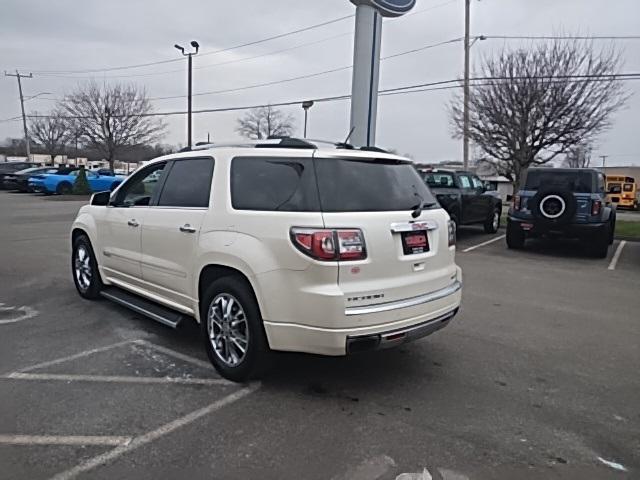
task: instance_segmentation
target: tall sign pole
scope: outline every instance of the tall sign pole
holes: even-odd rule
[[[464,76],[463,99],[463,166],[464,170],[467,170],[469,166],[469,125],[470,121],[469,116],[469,88],[470,38],[470,4],[471,0],[465,0],[465,26],[464,49]]]
[[[351,106],[350,126],[352,133],[350,142],[356,146],[375,146],[380,53],[382,30],[382,17],[395,17],[400,16],[409,11],[415,4],[415,0],[350,0],[356,7]]]

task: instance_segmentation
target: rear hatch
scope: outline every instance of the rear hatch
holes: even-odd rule
[[[397,301],[436,291],[452,284],[455,280],[454,249],[448,246],[448,215],[439,205],[411,163],[388,156],[377,158],[354,153],[353,155],[334,156],[318,154],[315,161],[319,197],[325,229],[361,229],[367,254],[364,260],[338,261],[338,283],[345,296],[345,306],[362,306]],[[420,213],[416,209],[421,203],[423,207]],[[413,211],[420,214],[414,218]]]
[[[559,170],[557,171],[532,169],[528,171],[525,184],[524,189],[521,193],[520,208],[524,213],[530,213],[532,207],[530,201],[540,189],[563,190],[571,192],[575,198],[576,204],[576,211],[572,221],[574,223],[586,222],[592,219],[592,213],[593,203],[600,200],[593,194],[592,175],[589,171],[579,170]]]

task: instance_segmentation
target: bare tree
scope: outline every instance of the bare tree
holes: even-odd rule
[[[590,166],[591,161],[592,147],[588,145],[582,144],[577,145],[569,148],[565,155],[563,162],[562,161],[563,166],[570,168],[585,168]]]
[[[595,50],[591,44],[573,40],[541,44],[527,50],[504,51],[496,57],[483,60],[481,67],[483,80],[473,86],[469,103],[470,125],[470,139],[484,153],[482,161],[497,174],[506,176],[517,186],[523,173],[530,167],[545,164],[577,145],[590,142],[599,134],[610,126],[611,116],[628,98],[620,81],[611,75],[618,73],[620,65],[619,55],[613,50]],[[455,98],[451,107],[453,128],[456,136],[461,136],[463,131],[463,112],[461,98]]]
[[[159,118],[152,116],[153,108],[143,89],[127,84],[99,85],[92,82],[78,88],[61,102],[61,108],[67,116],[73,118],[81,143],[97,151],[107,159],[112,170],[117,155],[131,147],[152,143],[161,138],[164,132],[165,125]]]
[[[37,116],[31,117],[29,128],[31,138],[41,145],[50,156],[52,164],[57,155],[63,154],[71,132],[71,125],[68,119],[64,118],[59,111],[55,110],[48,116]]]
[[[265,139],[271,136],[287,136],[291,135],[294,129],[293,122],[293,116],[284,114],[281,110],[274,108],[270,106],[257,108],[247,111],[238,121],[237,132],[246,138],[255,139]]]

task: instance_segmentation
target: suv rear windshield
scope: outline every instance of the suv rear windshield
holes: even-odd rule
[[[526,179],[525,190],[537,191],[541,188],[560,188],[568,190],[574,193],[588,193],[592,192],[592,176],[591,172],[585,171],[577,171],[573,172],[563,171],[543,171],[529,170]]]
[[[241,210],[348,212],[350,211],[390,211],[411,210],[420,203],[419,197],[424,200],[425,206],[436,205],[436,201],[413,166],[404,162],[383,160],[363,161],[358,159],[250,157],[238,157],[233,159],[231,169],[231,196],[233,208]]]

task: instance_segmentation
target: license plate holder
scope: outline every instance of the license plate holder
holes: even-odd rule
[[[427,232],[426,230],[415,230],[417,231],[401,232],[401,238],[404,255],[414,255],[429,252],[429,244]]]

